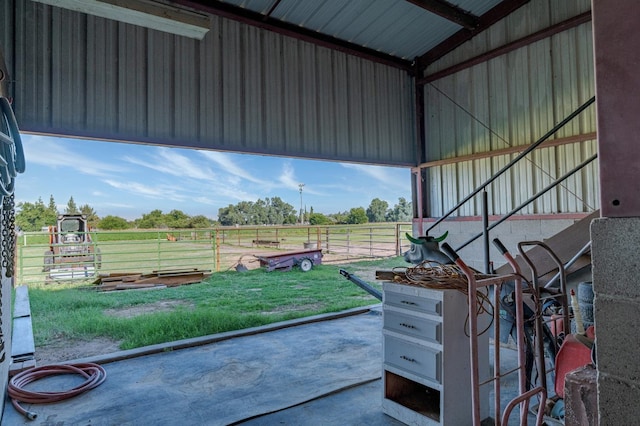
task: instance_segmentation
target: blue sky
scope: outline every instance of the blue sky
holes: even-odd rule
[[[277,197],[299,209],[300,205],[299,183],[304,183],[302,198],[303,205],[317,212],[327,214],[346,211],[354,207],[368,207],[372,199],[377,198],[387,201],[392,208],[401,196],[411,201],[410,169],[240,154],[61,138],[22,134],[27,167],[26,172],[18,177],[16,187],[16,202],[35,202],[40,196],[47,205],[51,194],[62,212],[71,195],[78,206],[89,203],[99,216],[116,215],[132,220],[157,208],[166,213],[176,208],[191,216],[202,214],[213,219],[217,218],[218,209],[238,202]]]

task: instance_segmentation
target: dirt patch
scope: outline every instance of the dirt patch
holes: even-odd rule
[[[172,311],[180,307],[185,307],[191,309],[195,308],[194,307],[193,303],[180,300],[163,300],[165,301],[160,301],[150,304],[144,304],[118,309],[108,309],[104,311],[105,315],[122,318],[129,318],[148,313],[167,312]]]
[[[105,338],[96,338],[88,341],[64,338],[61,337],[56,339],[45,346],[36,347],[35,355],[36,365],[38,366],[50,364],[57,364],[66,361],[88,357],[102,355],[120,351],[120,342]]]
[[[43,365],[60,363],[66,361],[89,357],[108,354],[120,351],[120,341],[113,340],[102,337],[89,340],[81,340],[62,337],[58,337],[44,345],[36,347],[35,357],[37,366]],[[106,315],[123,318],[129,318],[144,314],[158,312],[168,312],[180,307],[185,307],[190,309],[194,308],[193,303],[180,300],[166,300],[148,304],[139,305],[120,309],[113,309],[105,310]]]

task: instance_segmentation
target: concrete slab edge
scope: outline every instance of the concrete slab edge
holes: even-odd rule
[[[338,319],[363,314],[375,309],[380,309],[381,304],[355,308],[343,311],[318,315],[279,322],[262,326],[226,332],[193,338],[153,345],[101,355],[60,362],[59,364],[93,363],[100,364],[105,364],[122,360],[159,353],[205,345],[235,338],[259,334],[307,324]]]

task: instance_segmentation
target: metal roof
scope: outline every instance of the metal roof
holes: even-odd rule
[[[389,65],[410,69],[415,60],[423,67],[449,52],[528,2],[529,0],[461,0],[448,2],[443,0],[227,0],[220,1],[201,0],[172,0],[171,3],[230,18],[360,56]]]
[[[178,7],[186,15],[208,15],[207,36],[198,40],[172,33],[163,24],[138,26],[124,18],[133,11],[121,6],[119,16],[103,17],[62,5],[81,3],[145,4],[150,0],[15,0],[0,7],[7,32],[0,31],[0,44],[5,40],[12,73],[21,77],[12,85],[21,126],[31,132],[188,147],[405,166],[435,159],[434,144],[419,142],[422,123],[415,108],[423,108],[416,87],[459,71],[455,65],[495,57],[495,51],[508,47],[517,49],[531,41],[547,38],[566,27],[566,16],[587,20],[589,0],[580,0],[580,10],[557,6],[554,0],[458,0],[454,3],[438,0],[160,0],[152,3]]]

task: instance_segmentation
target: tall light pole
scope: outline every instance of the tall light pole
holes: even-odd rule
[[[305,185],[304,183],[300,183],[299,185],[298,183],[300,195],[300,223],[301,225],[304,223],[303,210],[303,205],[302,196],[303,188]]]

